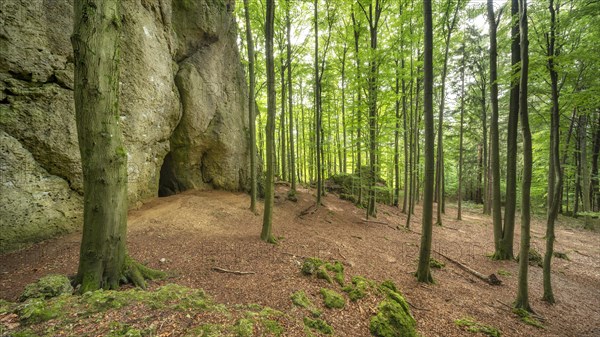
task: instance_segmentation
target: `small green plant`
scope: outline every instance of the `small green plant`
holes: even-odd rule
[[[486,325],[475,321],[474,319],[469,317],[458,319],[454,322],[457,326],[462,327],[467,331],[474,333],[481,333],[493,337],[501,337],[501,332],[497,329],[491,326]]]
[[[499,275],[504,276],[510,276],[513,274],[508,271],[501,269],[499,269],[498,272]]]
[[[327,308],[344,308],[345,304],[345,300],[344,297],[333,290],[328,289],[324,288],[321,288],[320,292],[323,298],[324,304]]]
[[[442,262],[432,257],[430,257],[430,267],[433,268],[437,269],[441,269],[445,267],[445,263]]]
[[[304,325],[308,328],[314,330],[316,330],[324,334],[328,335],[333,334],[333,328],[325,321],[321,319],[313,319],[309,317],[304,317]]]
[[[553,254],[553,256],[557,258],[562,259],[569,261],[570,261],[570,259],[567,254],[567,253],[556,251]]]

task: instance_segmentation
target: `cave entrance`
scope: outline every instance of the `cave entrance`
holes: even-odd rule
[[[165,157],[162,165],[160,171],[159,185],[158,194],[159,197],[164,197],[174,195],[182,192],[182,190],[178,180],[177,179],[173,165],[173,159],[170,151]]]

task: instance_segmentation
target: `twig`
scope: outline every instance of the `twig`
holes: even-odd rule
[[[309,257],[301,255],[297,254],[295,254],[287,252],[281,252],[282,254],[301,258],[306,259]]]
[[[347,259],[341,252],[341,250],[338,246],[338,252],[341,257],[345,260],[347,260]]]
[[[389,224],[384,222],[378,221],[373,220],[361,219],[363,222],[379,224],[384,225],[392,229],[392,230],[396,230],[396,228]]]
[[[405,300],[409,305],[410,306],[414,309],[424,311],[430,311],[430,309],[421,308],[414,305],[410,302],[405,299]]]
[[[223,273],[227,273],[239,275],[243,275],[256,274],[255,272],[247,271],[242,271],[230,270],[217,267],[212,267],[211,269],[215,271]]]
[[[575,250],[573,251],[575,252],[583,256],[584,256],[588,257],[593,258],[592,256],[579,252],[581,251]]]
[[[359,236],[351,235],[352,238],[356,238],[357,239],[362,240],[363,238]]]
[[[501,280],[497,278],[495,274],[491,274],[488,276],[486,276],[479,272],[473,269],[472,269],[465,265],[437,251],[433,250],[436,253],[450,261],[458,266],[462,269],[478,278],[491,285],[499,285],[501,284]]]

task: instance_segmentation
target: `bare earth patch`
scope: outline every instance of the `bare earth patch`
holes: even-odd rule
[[[444,220],[444,227],[434,227],[434,250],[486,275],[494,273],[503,281],[501,287],[486,284],[434,252],[432,256],[446,266],[432,271],[436,285],[418,284],[412,274],[416,270],[420,227],[420,207],[416,211],[410,231],[403,229],[406,217],[396,208],[379,204],[377,222],[364,222],[364,211],[330,193],[324,200],[324,206],[313,212],[314,196],[310,190],[299,190],[297,203],[286,200],[287,187],[278,185],[274,214],[274,234],[281,238],[278,245],[265,244],[259,239],[262,217],[250,214],[248,195],[218,191],[192,191],[151,201],[129,215],[129,251],[134,258],[152,267],[172,272],[173,278],[151,284],[154,290],[167,282],[202,289],[215,301],[229,306],[258,304],[288,313],[300,321],[281,320],[286,330],[282,336],[304,336],[301,311],[292,305],[291,294],[302,289],[312,300],[320,298],[320,289],[329,283],[302,276],[300,266],[304,257],[317,257],[329,261],[338,260],[344,264],[347,283],[353,276],[360,275],[376,281],[393,280],[410,305],[420,333],[425,336],[464,336],[469,333],[455,324],[455,320],[467,317],[500,330],[503,336],[600,336],[600,234],[582,230],[573,220],[561,217],[557,230],[556,251],[567,253],[569,260],[553,258],[553,281],[557,304],[551,307],[542,301],[542,268],[530,266],[530,301],[536,313],[545,319],[545,330],[524,324],[509,308],[516,295],[518,264],[513,261],[492,261],[487,257],[493,250],[491,219],[474,210],[463,210],[463,221],[455,221],[456,209],[449,208]],[[80,232],[42,242],[20,251],[0,256],[0,298],[15,301],[27,284],[51,273],[74,274],[77,268]],[[369,336],[369,319],[377,311],[377,299],[373,297],[354,302],[348,300],[344,309],[325,309],[321,317],[332,326],[337,336]],[[532,246],[543,255],[545,220],[535,218],[532,224]],[[189,325],[190,318],[177,312],[170,320],[163,316],[156,334],[176,332],[172,322]],[[229,270],[251,272],[255,274],[239,275],[214,271],[215,267]],[[518,223],[514,251],[518,252]],[[134,305],[132,317],[144,316],[144,312],[136,313]]]

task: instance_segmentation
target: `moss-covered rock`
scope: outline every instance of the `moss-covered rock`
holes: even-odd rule
[[[416,337],[417,334],[415,329],[416,323],[410,312],[408,304],[404,298],[399,292],[395,291],[396,287],[392,282],[387,282],[380,288],[388,294],[387,298],[380,302],[377,314],[371,318],[370,325],[370,330],[372,335],[382,337]]]
[[[304,259],[302,266],[301,265],[301,270],[304,275],[315,275],[321,266],[324,264],[322,260],[318,258],[311,257]]]
[[[554,253],[553,251],[553,256],[557,258],[562,259],[569,261],[570,261],[570,259],[567,254],[567,253],[556,251]]]
[[[352,279],[351,284],[344,287],[345,288],[341,289],[347,293],[351,301],[356,301],[363,298],[367,295],[368,288],[372,285],[372,281],[366,279],[366,278],[359,276],[354,276]]]
[[[344,286],[345,281],[344,272],[344,268],[343,264],[336,260],[333,264],[329,262],[325,264],[325,268],[329,271],[335,272],[334,280],[341,286]]]
[[[317,269],[316,276],[318,279],[322,279],[326,281],[331,284],[332,283],[333,283],[331,276],[328,273],[326,269],[322,266]]]
[[[534,266],[542,267],[543,265],[543,258],[539,252],[537,251],[532,247],[529,251],[528,253],[528,257],[529,265]],[[518,262],[521,256],[517,256],[516,259]]]
[[[474,319],[469,317],[465,317],[455,321],[455,324],[460,327],[463,327],[466,331],[474,333],[481,333],[488,336],[495,337],[501,337],[501,332],[497,329],[491,326],[486,325],[475,321]]]
[[[65,294],[73,294],[73,288],[70,281],[66,276],[57,274],[52,274],[43,277],[34,283],[28,284],[19,299],[21,302],[31,298],[38,298],[42,299],[56,297]]]
[[[245,318],[242,318],[237,321],[233,329],[235,334],[239,337],[249,337],[253,335],[254,331],[254,326],[253,321]]]
[[[545,329],[545,326],[535,318],[531,316],[530,312],[526,310],[519,308],[515,308],[514,310],[513,308],[513,313],[520,317],[521,321],[528,325],[530,325],[540,329]]]
[[[331,289],[321,288],[320,292],[323,298],[324,305],[328,308],[340,308],[340,309],[345,307],[345,301],[344,297],[340,294]]]
[[[313,319],[309,317],[304,317],[303,322],[304,320],[304,325],[308,328],[312,330],[315,330],[323,334],[327,334],[328,335],[333,334],[333,328],[325,321],[321,319]]]

